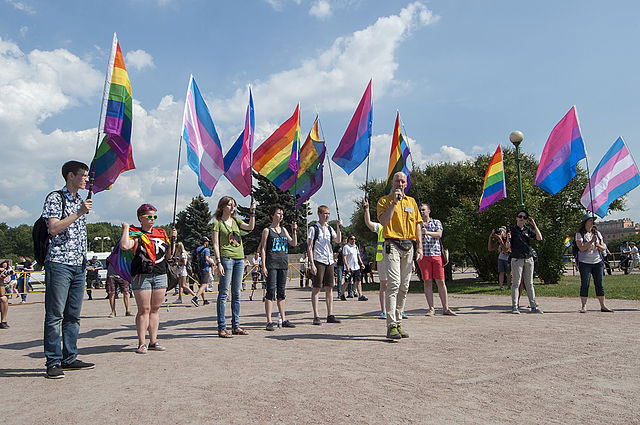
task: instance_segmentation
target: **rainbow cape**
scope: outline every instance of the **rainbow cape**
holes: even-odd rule
[[[371,89],[372,81],[371,79],[352,118],[348,127],[331,159],[344,170],[347,174],[351,174],[369,155],[371,142],[373,109],[372,104],[372,93]]]
[[[387,185],[385,190],[387,194],[392,192],[392,183],[393,175],[398,172],[403,172],[407,177],[407,185],[405,189],[406,194],[411,186],[410,174],[407,162],[407,159],[410,154],[409,149],[400,131],[399,124],[399,113],[397,113],[393,136],[389,161]]]
[[[132,116],[132,92],[123,57],[116,34],[114,33],[113,41],[104,89],[99,129],[103,130],[104,136],[97,150],[91,166],[90,175],[94,176],[93,181],[92,192],[96,193],[110,188],[120,174],[135,167],[132,155],[131,138]]]
[[[300,144],[300,120],[299,103],[292,116],[285,122],[259,147],[254,151],[254,158],[253,169],[260,174],[269,180],[282,191],[288,191],[295,183],[298,171],[298,147]]]
[[[504,166],[502,156],[501,147],[499,144],[489,164],[485,175],[482,195],[480,201],[479,213],[485,209],[490,205],[498,201],[506,198],[506,188],[504,172]]]
[[[318,117],[317,117],[300,151],[300,162],[297,180],[293,187],[288,190],[291,194],[298,197],[296,207],[298,208],[314,194],[319,190],[323,183],[323,164],[326,151],[325,141],[321,141],[318,131]]]

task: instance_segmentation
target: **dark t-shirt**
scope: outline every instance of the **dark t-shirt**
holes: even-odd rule
[[[268,236],[266,241],[265,252],[266,252],[265,263],[267,269],[288,269],[288,240],[284,230],[282,227],[280,233],[277,233],[273,228],[268,228]]]
[[[535,233],[529,228],[525,226],[522,229],[517,226],[513,226],[510,228],[511,236],[511,258],[524,259],[532,257],[532,250],[530,244],[530,239],[535,237]]]
[[[141,274],[148,274],[159,275],[167,273],[165,255],[170,245],[158,237],[154,237],[151,233],[147,233],[147,235],[152,242],[155,249],[155,264],[152,263],[149,256],[139,238],[137,238],[137,245],[131,267],[131,275],[134,276]]]
[[[334,253],[338,253],[336,263],[337,267],[344,267],[344,258],[342,252],[342,246],[341,246],[337,245],[339,246],[334,247]]]

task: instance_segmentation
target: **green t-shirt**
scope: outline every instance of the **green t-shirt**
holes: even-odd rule
[[[213,225],[213,231],[219,232],[219,249],[221,257],[233,259],[244,259],[244,253],[243,244],[241,236],[241,231],[239,228],[237,219],[233,217],[232,225],[230,227],[222,221],[214,220]]]

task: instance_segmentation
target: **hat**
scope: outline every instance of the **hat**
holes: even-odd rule
[[[585,222],[589,219],[593,219],[594,221],[596,220],[596,216],[590,212],[585,214],[582,217],[581,222]]]
[[[92,258],[92,260],[97,260],[98,258],[98,257],[94,255]]]
[[[210,242],[210,240],[207,236],[203,236],[202,238],[202,242]]]

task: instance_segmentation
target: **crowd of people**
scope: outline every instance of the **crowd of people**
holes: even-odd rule
[[[240,293],[245,272],[245,254],[242,236],[255,228],[255,204],[252,199],[248,223],[238,218],[236,201],[228,196],[222,196],[215,211],[211,235],[202,236],[201,245],[189,255],[174,228],[169,234],[155,225],[159,210],[147,202],[136,210],[139,226],[123,222],[119,250],[130,258],[130,282],[112,265],[108,265],[106,286],[112,317],[116,316],[116,294],[122,294],[126,316],[131,315],[129,292],[135,297],[137,311],[135,320],[138,339],[136,354],[166,350],[158,341],[159,310],[165,298],[168,285],[169,262],[177,266],[178,304],[186,293],[197,308],[200,297],[207,304],[204,294],[212,282],[212,270],[219,275],[216,305],[218,337],[225,338],[249,335],[240,323]],[[95,287],[99,265],[96,257],[87,263],[86,215],[92,208],[92,199],[82,199],[78,191],[86,187],[89,167],[77,161],[69,161],[61,167],[66,186],[47,196],[43,209],[50,237],[45,264],[45,298],[44,343],[46,376],[53,379],[64,377],[64,371],[94,368],[94,364],[78,360],[77,342],[84,290]],[[442,243],[444,229],[441,221],[432,217],[428,203],[419,204],[405,193],[408,177],[400,172],[393,176],[391,193],[379,199],[376,206],[377,222],[371,221],[368,198],[363,200],[364,222],[377,236],[375,262],[378,269],[380,318],[386,320],[386,337],[394,341],[409,337],[401,322],[407,317],[404,309],[411,276],[417,264],[423,282],[428,316],[436,315],[432,286],[437,285],[443,316],[456,316],[449,303],[444,271],[448,257]],[[362,290],[362,279],[373,279],[369,259],[359,247],[353,234],[343,238],[340,219],[334,228],[328,224],[331,213],[329,207],[322,205],[317,209],[318,219],[308,230],[306,253],[299,260],[301,288],[311,279],[312,325],[321,325],[320,292],[325,291],[326,323],[341,323],[334,313],[333,287],[337,285],[337,299],[345,301],[350,297],[368,301]],[[278,312],[278,326],[292,329],[296,326],[287,316],[285,300],[289,265],[288,248],[298,246],[297,224],[293,222],[288,229],[283,222],[285,208],[278,203],[269,208],[271,223],[261,231],[259,248],[248,262],[252,270],[252,297],[259,281],[264,283],[265,330],[272,331],[276,325],[272,317],[275,300]],[[536,302],[533,281],[535,252],[531,246],[531,239],[542,241],[542,235],[534,220],[525,209],[517,212],[515,225],[492,230],[487,249],[498,250],[499,284],[511,286],[512,313],[520,314],[519,299],[523,287],[526,291],[532,313],[542,313]],[[578,266],[581,278],[581,312],[585,312],[589,285],[592,276],[602,312],[613,312],[606,306],[603,285],[606,245],[594,225],[594,216],[586,214],[575,236]],[[7,300],[5,285],[0,285],[0,327],[6,328]],[[187,283],[188,267],[197,279],[198,290],[193,292]],[[12,272],[9,262],[0,263],[0,279],[5,279]],[[231,292],[231,327],[227,328],[225,307]],[[21,267],[28,271],[32,265],[27,258],[21,257]],[[638,249],[630,245],[629,258],[633,261]],[[24,280],[17,283],[24,289],[28,283]]]

